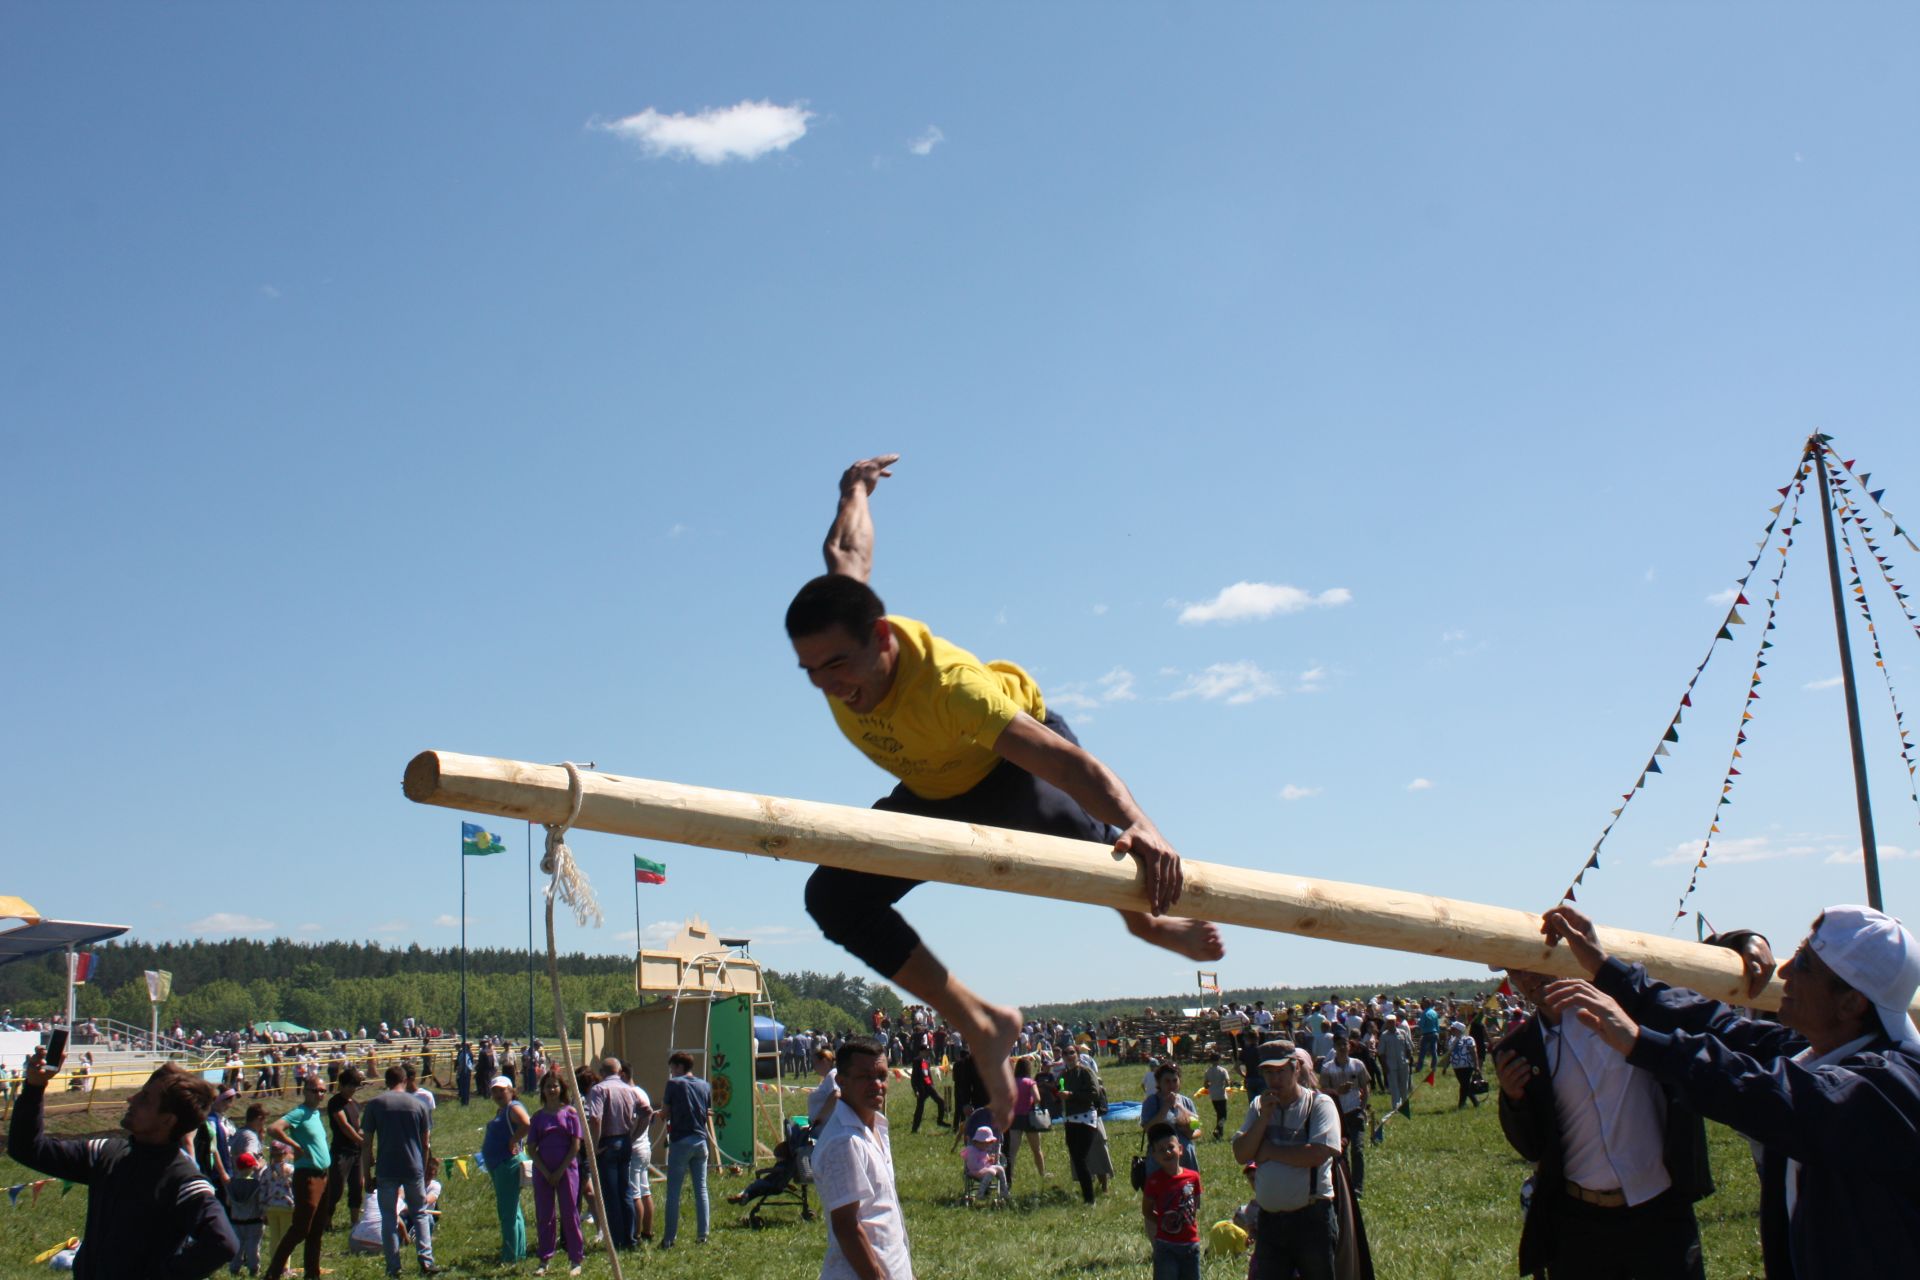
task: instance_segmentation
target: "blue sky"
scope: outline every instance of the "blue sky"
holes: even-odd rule
[[[1809,430],[1825,428],[1920,525],[1920,236],[1920,90],[1899,61],[1920,21],[1897,5],[1816,12],[1784,6],[1326,7],[975,6],[968,9],[425,5],[386,9],[10,7],[0,61],[0,569],[9,891],[56,915],[124,921],[155,938],[239,932],[448,944],[458,936],[458,815],[405,803],[399,773],[421,748],[595,762],[608,771],[863,805],[886,789],[795,670],[778,619],[817,559],[842,466],[887,449],[904,458],[879,495],[876,584],[891,606],[982,655],[1021,661],[1188,856],[1535,908],[1553,902],[1658,738]],[[1697,899],[1711,919],[1792,938],[1819,906],[1863,896],[1839,696],[1822,564],[1804,525],[1735,805]],[[1128,940],[1108,912],[929,886],[907,912],[991,996],[1017,1000],[1180,990],[1192,967]],[[1677,754],[1617,828],[1582,898],[1607,923],[1664,930],[1717,796],[1751,660],[1751,627],[1708,668]],[[670,882],[642,898],[644,930],[699,912],[780,968],[850,968],[799,910],[805,868],[657,846]],[[1227,984],[1396,980],[1471,966],[1230,929]],[[1889,907],[1913,910],[1920,838],[1883,691],[1863,649],[1863,696]],[[627,842],[577,837],[612,919],[563,946],[630,948]],[[506,945],[526,936],[520,872],[473,864],[473,938]],[[1263,617],[1181,622],[1237,582],[1291,587],[1317,603]],[[1920,710],[1920,645],[1875,584],[1894,686]]]

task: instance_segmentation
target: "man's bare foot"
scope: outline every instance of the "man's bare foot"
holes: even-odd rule
[[[1021,1012],[1009,1006],[984,1006],[988,1021],[985,1035],[973,1056],[987,1092],[995,1131],[1003,1135],[1009,1130],[1013,1113],[1015,1084],[1009,1055],[1022,1026]]]
[[[1223,941],[1216,926],[1206,921],[1173,916],[1129,916],[1128,923],[1130,930],[1145,941],[1197,961],[1219,960],[1225,954]]]

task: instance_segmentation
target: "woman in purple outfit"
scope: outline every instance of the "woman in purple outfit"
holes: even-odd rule
[[[535,1275],[545,1274],[556,1246],[556,1218],[571,1266],[570,1275],[579,1275],[584,1253],[579,1210],[579,1167],[577,1161],[584,1137],[578,1113],[566,1104],[563,1081],[557,1074],[549,1072],[541,1079],[541,1108],[531,1119],[529,1148],[533,1163],[536,1212],[538,1268]]]

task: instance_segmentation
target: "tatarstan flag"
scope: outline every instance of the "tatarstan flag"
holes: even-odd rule
[[[666,869],[664,863],[653,861],[635,854],[634,859],[635,880],[637,884],[664,884],[666,877]]]

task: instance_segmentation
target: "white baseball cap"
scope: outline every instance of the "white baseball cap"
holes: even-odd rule
[[[489,1089],[496,1088],[505,1088],[511,1091],[514,1089],[514,1082],[510,1077],[503,1075],[499,1075],[492,1080]]]
[[[1908,1010],[1920,981],[1920,946],[1899,920],[1864,905],[1829,906],[1808,941],[1811,948],[1840,979],[1871,1001],[1887,1034],[1897,1042],[1920,1043],[1920,1034]]]

